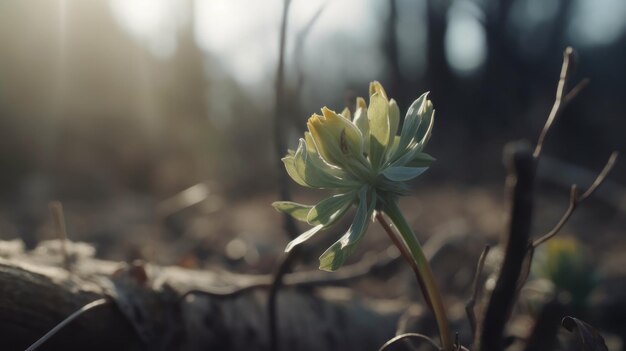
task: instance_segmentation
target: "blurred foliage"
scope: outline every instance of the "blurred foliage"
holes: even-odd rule
[[[555,290],[559,293],[567,293],[573,306],[580,308],[585,306],[591,293],[599,285],[599,277],[582,244],[575,237],[555,237],[549,241],[537,251],[533,268],[535,275],[548,280],[554,284]]]

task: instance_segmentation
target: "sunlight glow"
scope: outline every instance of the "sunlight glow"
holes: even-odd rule
[[[185,2],[173,0],[110,0],[111,11],[122,27],[138,40],[146,45],[152,54],[161,58],[167,58],[175,53],[177,46],[177,30],[186,20]]]
[[[474,15],[468,12],[459,10],[454,11],[454,7],[450,13],[448,26],[445,36],[445,48],[446,56],[451,67],[460,75],[469,75],[473,73],[483,65],[486,59],[487,51],[487,47],[485,30],[482,25]]]
[[[612,43],[619,38],[626,29],[626,2],[623,0],[578,0],[575,5],[572,17],[569,23],[568,34],[576,44],[583,46],[608,45]]]

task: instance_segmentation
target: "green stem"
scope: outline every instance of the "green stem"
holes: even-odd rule
[[[399,208],[395,201],[389,201],[383,205],[382,212],[392,221],[407,247],[411,257],[405,257],[412,261],[411,266],[415,269],[418,280],[422,286],[422,291],[434,312],[438,327],[443,350],[449,351],[454,350],[454,344],[451,337],[446,312],[442,298],[428,262],[422,250],[420,243]],[[385,230],[390,231],[389,225],[384,222],[384,218],[378,217]],[[406,248],[398,247],[402,253],[407,253]],[[403,244],[393,241],[397,246]],[[388,235],[394,235],[392,232]]]

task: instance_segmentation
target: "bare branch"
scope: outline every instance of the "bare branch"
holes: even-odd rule
[[[409,339],[418,339],[425,342],[431,345],[436,351],[441,349],[428,337],[422,334],[416,333],[406,333],[397,336],[391,339],[381,346],[378,351],[384,351],[390,346],[400,341],[405,341]],[[412,350],[417,350],[417,348],[411,343],[407,343]]]
[[[579,199],[579,203],[583,201],[593,194],[598,187],[602,184],[614,166],[620,152],[614,151],[610,156],[607,162],[602,170],[598,176],[592,184],[588,189]]]
[[[279,44],[278,63],[275,86],[275,106],[274,127],[275,149],[278,169],[282,169],[282,165],[281,156],[285,149],[285,132],[284,128],[285,102],[285,97],[284,84],[286,33],[288,16],[291,0],[284,0],[280,31],[279,34]],[[276,307],[277,301],[277,294],[282,284],[283,276],[290,270],[292,261],[299,250],[292,250],[282,261],[277,269],[269,291],[267,302],[268,314],[268,322],[269,344],[271,350],[279,351],[278,339],[277,314]],[[290,200],[289,181],[286,172],[280,171],[278,178],[279,195],[281,199],[286,201]],[[285,230],[291,239],[295,238],[298,234],[298,229],[294,219],[290,216],[284,213],[284,226]]]
[[[573,99],[575,99],[578,94],[590,83],[590,78],[586,78],[581,81],[573,88],[571,89],[569,93],[565,96],[562,108],[566,107]]]
[[[87,304],[66,318],[49,331],[43,336],[29,347],[25,351],[33,351],[41,346],[48,340],[56,334],[71,322],[86,312],[94,308],[105,304],[109,302],[106,298],[102,298]]]
[[[576,185],[572,185],[570,193],[570,197],[569,206],[556,225],[547,233],[532,242],[532,247],[535,248],[556,235],[567,222],[578,206],[581,203],[594,193],[598,187],[602,184],[614,166],[619,154],[617,151],[614,151],[609,158],[606,164],[592,184],[583,194],[579,196]]]
[[[480,277],[484,268],[484,263],[490,249],[490,245],[485,245],[485,246],[479,258],[476,269],[472,284],[472,294],[470,298],[467,302],[465,308],[466,312],[471,328],[472,334],[476,334],[476,318],[474,309],[477,298],[478,300],[479,289],[480,285],[479,284]]]
[[[565,105],[578,94],[578,92],[588,83],[580,84],[568,94],[566,91],[573,65],[571,63],[574,51],[571,47],[567,47],[564,52],[564,57],[562,67],[561,69],[559,82],[557,87],[555,100],[549,115],[541,132],[536,146],[533,155],[536,159],[540,156],[544,142],[548,132]]]

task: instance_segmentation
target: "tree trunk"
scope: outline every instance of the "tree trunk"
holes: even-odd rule
[[[272,277],[263,275],[242,275],[225,272],[188,270],[178,267],[160,267],[144,263],[126,264],[99,260],[92,257],[94,249],[82,243],[67,243],[72,268],[70,273],[62,268],[63,259],[58,241],[45,242],[33,251],[25,252],[21,242],[0,242],[0,326],[3,350],[24,350],[65,318],[89,303],[104,297],[108,302],[85,312],[44,343],[38,350],[82,349],[108,350],[267,350],[266,291]],[[337,287],[316,287],[348,280],[347,276],[326,275],[321,272],[288,274],[285,278],[287,286],[279,295],[278,306],[279,341],[283,350],[376,350],[394,334],[397,319],[407,305],[396,302],[381,304],[353,297],[351,290]]]

